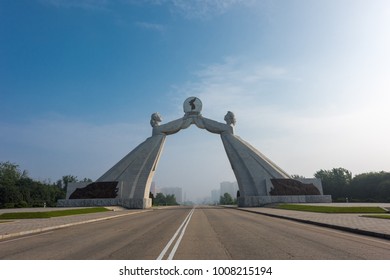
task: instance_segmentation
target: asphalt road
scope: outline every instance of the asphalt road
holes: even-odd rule
[[[382,259],[390,260],[390,241],[352,234],[334,230],[236,210],[214,207],[200,207],[192,208],[180,207],[176,208],[161,209],[113,219],[65,228],[43,233],[0,242],[0,259],[46,260],[50,259],[73,260],[112,259],[116,260],[123,259],[152,260],[160,259],[191,260],[201,260],[256,259],[279,260],[328,259],[335,260],[350,259],[354,260],[363,259],[377,260]]]

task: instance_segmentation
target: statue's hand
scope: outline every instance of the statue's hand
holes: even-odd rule
[[[183,120],[182,124],[181,125],[181,129],[185,129],[189,127],[190,125],[194,123],[194,122],[193,118],[185,116],[184,116],[182,120]]]

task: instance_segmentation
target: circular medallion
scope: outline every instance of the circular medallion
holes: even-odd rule
[[[196,97],[189,97],[184,101],[183,108],[185,113],[188,114],[198,114],[201,112],[202,108],[202,103],[200,99]]]

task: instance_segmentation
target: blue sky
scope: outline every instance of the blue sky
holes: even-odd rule
[[[390,1],[333,0],[315,1],[228,0],[224,1],[136,0],[53,0],[19,1],[1,0],[0,5],[0,161],[10,161],[29,171],[32,178],[55,181],[68,174],[96,179],[151,134],[150,115],[159,111],[165,123],[183,116],[182,102],[189,96],[197,96],[203,101],[203,116],[223,122],[227,110],[233,111],[237,117],[236,133],[270,158],[288,173],[311,177],[317,170],[343,166],[354,174],[372,171],[389,171],[390,163],[390,112]],[[235,180],[219,137],[193,127],[168,137],[155,178],[157,185],[163,187],[183,187],[188,198],[203,197],[219,186],[219,182]]]

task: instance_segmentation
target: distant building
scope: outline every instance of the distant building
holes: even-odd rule
[[[159,192],[163,193],[165,195],[175,195],[176,201],[177,203],[182,204],[183,202],[183,197],[182,192],[183,194],[182,188],[178,188],[172,187],[170,188],[161,188]]]
[[[221,182],[220,185],[220,196],[222,196],[226,193],[229,193],[234,200],[237,196],[238,186],[237,182]],[[219,199],[218,200],[219,202]]]
[[[218,203],[219,203],[220,199],[221,191],[220,189],[215,189],[211,191],[211,201],[213,204]]]

